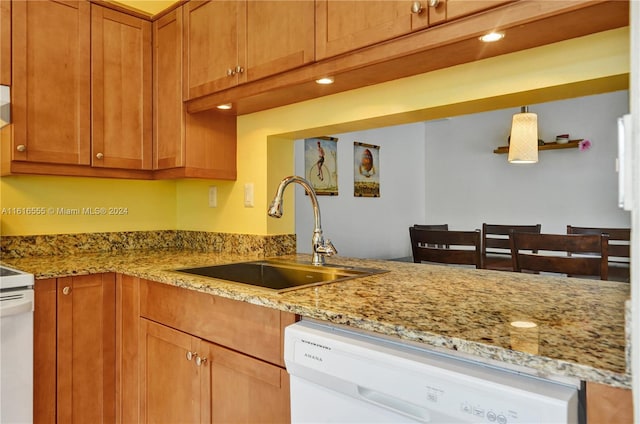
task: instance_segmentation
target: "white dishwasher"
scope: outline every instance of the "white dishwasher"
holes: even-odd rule
[[[578,381],[557,382],[485,365],[414,346],[334,326],[304,320],[287,327],[285,331],[285,364],[290,375],[291,405],[291,423],[496,423],[500,424],[523,423],[578,423],[584,421],[583,404],[580,400]]]

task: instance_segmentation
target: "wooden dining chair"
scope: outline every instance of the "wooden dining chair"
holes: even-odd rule
[[[484,268],[489,269],[507,271],[513,271],[510,242],[509,237],[511,231],[534,233],[541,233],[541,224],[529,225],[509,225],[491,224],[483,223],[482,230],[482,258]]]
[[[608,251],[608,268],[609,280],[626,282],[630,282],[630,246],[631,228],[625,228],[589,227],[580,227],[567,225],[567,234],[608,234],[609,238]]]
[[[519,232],[511,232],[510,237],[513,270],[517,272],[532,272],[537,273],[544,272],[564,274],[568,276],[597,277],[602,280],[608,280],[608,236],[604,234],[542,234]]]
[[[472,265],[476,268],[482,268],[481,253],[481,234],[480,229],[473,231],[433,230],[410,227],[409,229],[414,263],[428,262],[463,265]]]
[[[448,224],[414,224],[413,226],[414,228],[432,230],[448,230],[449,228]],[[438,247],[447,247],[449,246],[443,245],[437,245]],[[431,247],[435,247],[436,245],[430,244]]]
[[[416,228],[422,229],[437,230],[448,230],[448,224],[414,224],[413,227]]]

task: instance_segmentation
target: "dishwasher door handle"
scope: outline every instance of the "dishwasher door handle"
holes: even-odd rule
[[[357,390],[362,399],[368,402],[379,406],[383,408],[392,410],[397,413],[404,415],[420,422],[427,423],[431,422],[431,417],[429,411],[416,405],[410,403],[395,397],[393,397],[375,390],[373,390],[358,386]]]
[[[25,299],[27,300],[15,301],[3,301],[8,303],[0,305],[0,317],[4,318],[5,317],[31,312],[34,310],[33,299]]]

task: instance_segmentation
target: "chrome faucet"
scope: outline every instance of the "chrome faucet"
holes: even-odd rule
[[[316,194],[310,183],[304,178],[297,176],[288,176],[281,181],[279,185],[275,196],[268,210],[268,215],[272,217],[279,218],[283,216],[283,208],[282,208],[284,188],[294,181],[302,186],[311,199],[314,215],[315,224],[312,239],[312,249],[313,253],[312,260],[313,265],[321,266],[325,264],[325,256],[331,256],[338,253],[329,239],[325,240],[322,234],[320,212]]]

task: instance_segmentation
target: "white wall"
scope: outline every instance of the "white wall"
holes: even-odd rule
[[[481,228],[483,222],[511,224],[541,223],[543,233],[564,233],[567,225],[621,227],[630,226],[630,215],[617,207],[617,175],[615,168],[617,145],[616,119],[629,111],[628,91],[603,94],[528,106],[530,111],[538,114],[539,138],[552,142],[557,134],[569,133],[572,139],[580,138],[592,141],[591,149],[584,151],[573,149],[540,151],[538,164],[516,165],[507,163],[507,154],[493,154],[494,148],[507,144],[512,114],[519,112],[518,108],[479,113],[442,120],[336,135],[338,143],[339,195],[334,197],[320,196],[324,235],[333,241],[341,256],[377,258],[393,258],[411,255],[407,228],[414,223],[449,224],[450,228],[466,230]],[[380,145],[381,198],[353,198],[353,145],[354,141]],[[296,229],[299,252],[309,253],[313,219],[310,203],[301,188],[296,188]],[[304,176],[304,140],[297,140],[295,149],[296,173]]]
[[[410,256],[410,247],[404,235],[408,233],[408,227],[423,220],[425,215],[424,123],[387,127],[374,130],[331,135],[337,138],[339,196],[319,196],[323,234],[333,242],[340,256],[367,258],[390,258]],[[353,145],[354,141],[380,146],[379,158],[380,198],[356,198],[353,194]],[[311,204],[301,187],[296,185],[296,231],[298,252],[310,254],[313,226],[313,216]],[[296,140],[295,145],[296,175],[304,175],[304,140]]]
[[[589,139],[592,143],[591,149],[584,151],[573,149],[540,151],[538,164],[508,164],[506,154],[492,154],[494,147],[507,144],[512,114],[519,112],[519,108],[468,115],[426,124],[426,222],[447,222],[453,229],[468,229],[481,228],[483,222],[498,224],[520,224],[541,223],[543,233],[565,233],[567,224],[581,226],[626,227],[630,226],[630,215],[617,207],[617,174],[615,168],[615,160],[617,153],[617,118],[629,110],[628,91],[616,92],[528,106],[530,111],[538,114],[539,138],[545,141],[554,141],[557,134],[569,133],[572,139]]]

